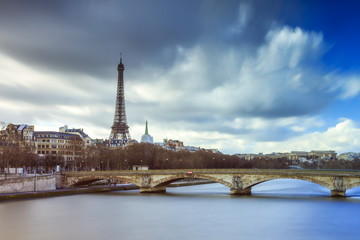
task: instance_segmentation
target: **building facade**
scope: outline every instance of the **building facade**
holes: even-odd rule
[[[308,157],[309,155],[309,153],[305,151],[291,151],[293,152],[289,153],[288,158],[290,160],[300,160]]]
[[[7,127],[1,133],[3,140],[5,139],[10,142],[16,142],[23,141],[27,143],[29,143],[33,142],[34,138],[34,127],[33,125],[21,124],[13,124],[11,123],[7,125]]]
[[[314,158],[319,158],[324,160],[335,159],[336,159],[337,153],[333,150],[313,150],[309,153],[309,157]]]
[[[52,159],[61,164],[65,169],[74,170],[76,166],[79,162],[83,155],[85,146],[84,142],[79,135],[70,133],[59,132],[49,131],[38,131],[40,132],[35,132],[34,137],[35,135],[36,153],[41,157],[47,157]]]
[[[165,139],[164,139],[162,147],[168,150],[177,151],[185,150],[185,148],[183,142],[179,140]]]
[[[67,124],[64,126],[59,128],[59,132],[65,133],[69,133],[78,135],[83,141],[86,148],[87,147],[93,145],[93,142],[91,138],[86,134],[82,128],[76,129],[75,128],[69,129]]]

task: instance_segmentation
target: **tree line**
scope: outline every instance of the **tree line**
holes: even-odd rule
[[[105,144],[99,144],[86,147],[81,147],[76,150],[76,156],[73,161],[65,161],[64,157],[60,155],[50,155],[40,156],[34,153],[36,147],[23,141],[18,141],[14,143],[8,143],[7,146],[1,146],[0,157],[0,169],[2,173],[7,168],[23,168],[31,173],[35,170],[38,172],[52,172],[58,165],[63,170],[69,171],[116,170],[132,170],[134,165],[146,166],[150,169],[208,169],[247,168],[270,169],[287,169],[291,165],[296,165],[305,169],[360,169],[360,160],[346,161],[337,159],[323,160],[319,159],[307,162],[292,161],[285,157],[272,158],[262,157],[256,157],[248,161],[236,155],[231,155],[202,151],[193,152],[181,151],[177,152],[165,149],[159,146],[147,143],[134,144],[126,147],[120,147],[112,148]]]
[[[176,151],[167,150],[159,146],[147,143],[140,143],[128,146],[124,148],[109,148],[105,145],[100,145],[92,146],[86,149],[85,159],[81,159],[82,164],[76,163],[77,166],[81,166],[79,170],[89,170],[93,169],[98,170],[131,170],[135,164],[136,165],[146,166],[150,169],[192,169],[215,168],[252,168],[251,164],[235,155],[228,155],[203,151],[194,152],[182,151],[174,152]]]

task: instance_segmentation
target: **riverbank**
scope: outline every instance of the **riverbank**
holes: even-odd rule
[[[40,198],[73,195],[77,194],[96,193],[107,192],[123,190],[135,190],[140,188],[136,185],[130,184],[122,184],[116,186],[110,187],[106,186],[101,186],[85,188],[79,188],[63,189],[43,191],[38,191],[11,193],[4,193],[0,194],[0,201],[13,200],[18,200]],[[196,180],[194,181],[180,181],[172,183],[167,187],[180,187],[196,185],[209,184],[214,182],[206,180]]]
[[[9,200],[25,199],[40,198],[50,197],[61,196],[73,195],[77,194],[92,193],[106,192],[122,190],[130,190],[139,189],[139,187],[135,185],[129,184],[128,185],[124,185],[112,187],[100,187],[84,188],[64,189],[52,190],[44,191],[28,192],[10,193],[6,193],[0,194],[0,201]]]

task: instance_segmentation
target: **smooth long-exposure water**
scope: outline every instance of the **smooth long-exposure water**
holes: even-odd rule
[[[302,239],[360,239],[359,231],[360,221],[360,188],[348,191],[349,198],[344,199],[330,198],[330,191],[318,185],[303,181],[287,179],[270,181],[253,187],[253,196],[230,196],[228,187],[218,184],[211,184],[167,189],[167,193],[161,194],[140,194],[138,190],[112,192],[108,193],[88,194],[0,203],[0,239],[16,239],[36,240],[49,239],[54,240],[67,239],[110,240],[115,239],[130,240],[143,239],[149,240],[204,239]]]

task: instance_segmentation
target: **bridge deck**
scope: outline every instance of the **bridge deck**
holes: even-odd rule
[[[360,176],[360,170],[312,170],[274,169],[159,169],[155,170],[124,170],[102,171],[76,171],[62,172],[62,174],[69,175],[97,175],[100,173],[106,175],[120,174],[123,175],[145,175],[143,174],[160,175],[175,174],[192,172],[192,174],[285,174],[299,174],[312,175],[335,176]]]

